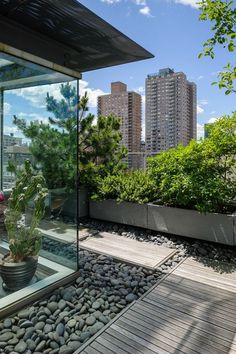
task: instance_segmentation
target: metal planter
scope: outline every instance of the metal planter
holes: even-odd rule
[[[150,203],[148,206],[148,223],[147,228],[153,230],[172,234],[214,242],[234,246],[236,243],[236,215],[213,213],[208,213],[204,214],[194,210],[183,209],[179,208],[156,205]]]
[[[110,221],[117,223],[125,224],[134,226],[138,227],[147,228],[147,204],[140,204],[128,202],[123,202],[119,203],[114,200],[104,200],[102,201],[90,201],[89,206],[90,217],[103,220]]]

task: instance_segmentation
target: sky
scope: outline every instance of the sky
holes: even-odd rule
[[[110,82],[115,81],[122,81],[128,85],[128,90],[138,92],[142,95],[143,103],[145,102],[145,79],[148,74],[157,72],[162,68],[170,67],[176,71],[183,71],[189,80],[197,84],[198,137],[203,136],[203,124],[209,122],[213,122],[216,118],[225,114],[229,114],[235,109],[236,97],[234,93],[226,97],[223,90],[219,90],[217,86],[212,86],[211,83],[216,80],[218,72],[230,61],[234,61],[233,54],[228,53],[224,48],[216,48],[216,55],[214,59],[206,58],[198,59],[198,55],[201,51],[203,42],[211,36],[211,23],[199,21],[199,11],[195,0],[81,0],[80,2],[122,32],[152,53],[155,58],[84,73],[80,85],[80,95],[87,91],[90,99],[89,103],[91,112],[96,114],[96,108],[97,96],[110,92]],[[12,118],[14,114],[29,120],[47,120],[48,114],[45,108],[45,101],[46,93],[49,92],[59,99],[60,95],[58,85],[47,86],[15,90],[5,94],[5,134],[11,133],[20,134],[12,124]],[[143,137],[144,135],[144,123],[145,113],[143,109]]]
[[[130,91],[135,90],[145,96],[145,79],[148,74],[158,72],[159,68],[172,67],[176,72],[181,71],[187,75],[188,80],[195,82],[197,86],[198,116],[198,136],[203,136],[203,123],[213,122],[215,118],[230,113],[236,109],[236,95],[225,96],[224,91],[210,84],[217,80],[217,74],[229,61],[233,61],[234,53],[230,55],[225,49],[216,48],[216,55],[214,60],[204,57],[198,60],[198,55],[201,51],[203,42],[211,36],[211,22],[199,22],[199,11],[195,0],[81,0],[81,3],[149,51],[154,54],[155,58],[105,69],[83,74],[83,80],[89,83],[89,87],[110,93],[110,82],[119,80],[127,84]]]

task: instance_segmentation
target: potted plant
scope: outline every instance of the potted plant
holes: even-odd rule
[[[10,252],[3,257],[0,263],[0,274],[7,289],[14,291],[22,288],[28,284],[34,276],[37,266],[38,258],[37,256],[41,246],[41,235],[37,228],[44,214],[45,204],[45,198],[47,197],[48,191],[45,187],[45,181],[43,175],[34,175],[30,161],[26,160],[23,169],[19,174],[17,178],[16,183],[8,200],[8,204],[5,213],[5,223],[9,244],[9,250]],[[33,212],[29,221],[27,223],[26,212],[28,203],[33,200],[34,206]]]

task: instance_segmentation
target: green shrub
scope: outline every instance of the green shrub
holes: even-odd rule
[[[116,175],[109,175],[103,179],[99,179],[99,182],[97,188],[97,193],[92,196],[92,199],[97,200],[111,199],[115,199],[120,202],[123,201],[138,203],[140,204],[149,202],[155,200],[157,197],[157,193],[155,183],[151,179],[148,172],[138,170]]]
[[[165,205],[195,209],[204,212],[226,212],[228,208],[228,204],[235,199],[236,191],[235,177],[234,170],[236,166],[235,155],[236,157],[236,113],[234,112],[232,116],[225,116],[220,119],[213,125],[208,139],[200,142],[193,141],[186,147],[180,146],[149,159],[148,170],[152,179],[155,183],[160,195],[159,202]]]

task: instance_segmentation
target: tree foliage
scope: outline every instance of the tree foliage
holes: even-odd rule
[[[155,183],[153,179],[151,179],[149,173],[145,171],[139,170],[134,171],[130,171],[125,173],[120,173],[116,175],[109,175],[103,179],[98,179],[97,193],[93,195],[93,200],[114,199],[119,202],[124,201],[136,203],[140,204],[149,202],[157,198],[157,191]]]
[[[235,207],[233,203],[236,197],[236,112],[229,116],[224,116],[212,125],[208,138],[203,141],[198,142],[193,140],[187,147],[179,146],[164,152],[148,160],[148,167],[146,171],[135,171],[127,173],[120,173],[117,175],[111,175],[99,180],[97,192],[93,194],[93,199],[97,200],[110,199],[139,203],[143,203],[156,201],[158,204],[163,205],[191,209],[195,209],[201,212],[220,212],[225,213],[234,211]]]
[[[97,176],[104,176],[109,173],[125,167],[122,160],[126,154],[126,149],[120,145],[122,137],[119,129],[120,125],[119,120],[113,116],[105,117],[99,117],[95,123],[95,116],[87,112],[88,98],[86,94],[78,101],[76,89],[68,83],[61,85],[60,90],[62,98],[59,100],[47,93],[46,102],[47,111],[53,114],[49,119],[48,123],[34,121],[27,124],[26,120],[14,116],[14,123],[25,136],[31,140],[30,150],[34,158],[37,168],[42,171],[49,188],[67,187],[69,189],[74,189],[78,183],[93,187]],[[79,114],[77,117],[77,108],[79,105]]]
[[[203,49],[199,56],[200,57],[204,55],[213,58],[215,57],[215,47],[218,45],[222,46],[230,52],[234,52],[236,48],[236,8],[232,6],[234,5],[234,1],[215,0],[203,0],[199,2],[200,6],[200,12],[201,10],[200,19],[201,21],[205,21],[210,20],[213,24],[212,30],[214,35],[206,41],[203,45]],[[236,91],[234,81],[236,78],[236,63],[227,63],[224,67],[222,72],[219,73],[218,78],[218,84],[219,88],[225,89],[225,94],[229,94]],[[217,82],[212,83],[217,85]]]
[[[228,205],[235,198],[236,192],[236,158],[236,112],[231,116],[225,116],[221,118],[213,125],[208,139],[200,142],[193,141],[186,147],[180,146],[163,153],[149,160],[149,170],[152,178],[155,180],[156,186],[159,191],[160,203],[171,206],[183,207],[192,209],[196,209],[202,212],[225,212],[229,209]]]

